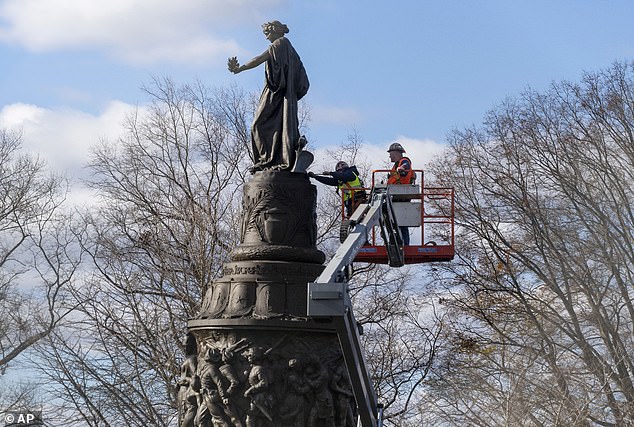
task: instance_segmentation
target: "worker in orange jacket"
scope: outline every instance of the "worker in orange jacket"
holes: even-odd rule
[[[388,178],[387,184],[412,184],[415,180],[415,174],[412,168],[411,161],[408,157],[404,157],[403,155],[405,151],[402,145],[398,143],[392,143],[389,148],[388,151],[390,159],[394,163]]]
[[[414,184],[416,176],[412,168],[411,160],[407,157],[404,156],[405,150],[400,143],[392,143],[387,150],[391,161],[394,162],[388,177],[387,183],[388,185],[397,184]],[[409,229],[405,226],[399,226],[402,235],[403,245],[408,246],[410,243]]]

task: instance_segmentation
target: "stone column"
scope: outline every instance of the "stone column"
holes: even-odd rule
[[[324,254],[316,248],[316,189],[305,174],[282,171],[260,171],[244,186],[241,243],[231,255],[231,261],[224,264],[222,277],[215,281],[205,295],[199,316],[188,321],[189,338],[196,341],[196,349],[187,361],[189,367],[195,359],[196,370],[189,368],[189,377],[182,381],[181,392],[181,411],[181,426],[294,426],[322,426],[345,427],[354,425],[353,416],[356,407],[336,334],[330,325],[308,319],[306,315],[307,283],[315,280],[323,269]]]

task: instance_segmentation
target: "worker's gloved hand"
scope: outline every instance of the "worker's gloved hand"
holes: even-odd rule
[[[329,171],[325,171],[320,174],[324,175],[331,175],[331,172]]]
[[[314,178],[315,174],[311,171],[308,171],[310,172],[307,172],[307,174],[310,178]]]

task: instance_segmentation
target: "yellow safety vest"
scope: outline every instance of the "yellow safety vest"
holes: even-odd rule
[[[350,199],[355,191],[351,190],[359,188],[359,189],[363,188],[363,184],[358,175],[353,173],[356,178],[352,181],[345,182],[338,184],[338,188],[343,194],[344,202]]]

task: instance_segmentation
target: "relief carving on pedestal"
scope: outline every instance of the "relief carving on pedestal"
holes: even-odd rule
[[[254,317],[263,319],[274,318],[280,318],[284,316],[286,312],[285,306],[286,296],[286,283],[274,282],[273,281],[263,282],[258,281],[257,286],[256,303],[254,309]]]
[[[213,318],[220,317],[223,312],[228,305],[231,288],[231,281],[216,281],[207,289],[202,302],[199,317],[204,318]]]
[[[244,185],[242,204],[242,216],[240,245],[231,252],[232,261],[261,260],[323,264],[326,256],[316,248],[317,229],[316,224],[316,187],[312,185],[305,174],[277,171],[262,171],[256,173],[251,181]]]
[[[225,264],[223,271],[225,275],[211,284],[205,293],[198,318],[218,319],[225,318],[287,319],[293,320],[306,318],[306,301],[307,283],[314,280],[323,271],[323,266],[307,263],[294,263],[275,261],[240,261]]]
[[[310,217],[313,209],[312,200],[307,201],[303,193],[290,191],[294,188],[287,185],[269,183],[265,184],[261,183],[257,186],[257,191],[245,191],[243,198],[243,218],[241,232],[241,243],[250,244],[260,243],[291,246],[315,246],[316,232],[311,232],[313,227],[306,227],[305,217]],[[255,232],[259,238],[259,242],[256,241]]]
[[[307,339],[292,333],[275,335],[263,339],[255,336],[238,339],[235,334],[212,331],[206,338],[200,339],[197,353],[188,356],[182,366],[179,393],[179,427],[274,427],[281,426],[296,427],[309,426],[353,427],[355,407],[350,385],[335,337],[331,335],[323,335]]]

